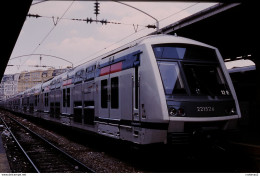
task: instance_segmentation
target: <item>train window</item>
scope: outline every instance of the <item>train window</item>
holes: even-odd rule
[[[185,74],[187,78],[188,83],[191,93],[197,95],[208,95],[212,96],[221,95],[226,95],[224,96],[230,95],[230,92],[223,76],[221,71],[220,70],[217,65],[200,65],[188,64],[184,64],[183,66]]]
[[[97,66],[93,65],[95,66],[91,66],[87,68],[86,69],[86,75],[85,79],[87,80],[94,79],[95,75],[95,67]]]
[[[79,70],[81,71],[76,72],[75,76],[74,80],[75,78],[74,83],[79,83],[83,80],[84,74],[84,70]]]
[[[67,107],[70,107],[70,88],[67,88]]]
[[[101,108],[107,108],[108,95],[107,80],[102,80],[101,83]]]
[[[62,82],[61,78],[59,78],[56,83],[56,87],[55,85],[56,88],[60,88],[62,83]]]
[[[118,77],[113,77],[115,78],[111,78],[111,108],[113,109],[117,109],[119,106],[119,84]]]
[[[177,62],[166,62],[158,61],[158,65],[163,83],[165,91],[165,92],[167,95],[176,94],[186,94],[186,90],[185,90],[183,82],[180,75],[180,70],[178,66]]]
[[[156,59],[173,59],[192,60],[200,60],[217,61],[217,56],[215,50],[210,48],[195,45],[181,44],[163,44],[159,45],[155,45],[154,44],[153,49]]]
[[[186,48],[174,47],[170,47],[164,46],[166,47],[158,47],[154,48],[154,50],[156,58],[171,58],[182,59],[184,57],[185,49]]]

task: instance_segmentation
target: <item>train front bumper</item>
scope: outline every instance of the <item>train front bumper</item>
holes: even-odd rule
[[[216,117],[205,117],[201,118],[187,117],[170,117],[170,118],[167,135],[167,143],[178,144],[184,144],[189,143],[195,140],[201,139],[205,139],[206,140],[212,138],[222,138],[230,133],[232,133],[237,130],[237,119],[240,118],[236,115],[232,115],[234,116]]]

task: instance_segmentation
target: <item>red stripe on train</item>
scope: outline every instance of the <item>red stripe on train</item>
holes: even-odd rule
[[[66,86],[72,84],[72,79],[67,80],[63,81],[63,86]]]
[[[113,64],[113,65],[102,68],[100,72],[100,76],[102,76],[107,75],[111,73],[115,73],[121,71],[122,71],[122,62],[118,62],[120,63]]]
[[[121,62],[111,65],[111,68],[110,73],[113,73],[117,72],[122,71],[122,62]]]
[[[110,73],[110,66],[109,66],[102,68],[100,72],[100,76],[102,76],[106,75]]]

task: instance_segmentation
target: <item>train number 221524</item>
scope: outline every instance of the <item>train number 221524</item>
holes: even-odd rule
[[[202,107],[197,107],[197,112],[211,112],[215,111],[215,108],[213,107],[208,107],[200,106]]]

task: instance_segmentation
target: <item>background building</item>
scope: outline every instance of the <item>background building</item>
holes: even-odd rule
[[[51,68],[47,70],[37,70],[29,72],[22,72],[19,77],[18,84],[18,92],[21,92],[36,85],[40,83],[45,82],[53,78],[53,77],[58,75],[67,71],[69,69],[55,69]]]
[[[21,92],[38,84],[49,80],[58,75],[67,71],[69,69],[51,69],[53,68],[46,70],[37,70],[28,72],[24,72],[16,74],[4,75],[1,82],[0,87],[0,100],[4,100],[17,93]]]
[[[0,99],[6,99],[13,95],[17,93],[17,91],[18,79],[20,74],[16,74],[12,75],[11,74],[9,75],[4,75],[1,82],[0,87]]]

